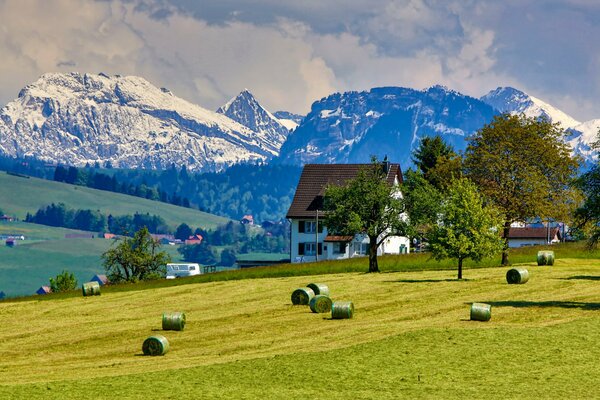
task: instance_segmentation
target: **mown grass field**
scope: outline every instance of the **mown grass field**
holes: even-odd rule
[[[39,208],[44,207],[52,203],[63,203],[72,209],[85,209],[98,210],[107,215],[132,215],[137,212],[160,215],[173,230],[180,224],[184,222],[195,228],[212,229],[220,224],[227,223],[229,219],[202,212],[195,210],[131,196],[35,178],[25,178],[7,174],[0,171],[0,209],[23,220],[28,212],[34,214]]]
[[[531,263],[524,264],[530,271],[530,281],[523,285],[506,285],[506,268],[478,268],[465,271],[466,280],[458,281],[454,270],[393,272],[370,274],[353,272],[195,283],[143,290],[105,291],[98,297],[73,296],[0,302],[0,397],[10,399],[48,398],[53,399],[185,399],[277,399],[518,398],[598,398],[600,321],[600,259],[589,258],[558,258],[554,267],[538,267]],[[291,306],[290,292],[310,282],[328,283],[333,300],[352,300],[357,308],[352,320],[332,320],[325,314],[314,314],[305,306]],[[163,357],[141,357],[141,343],[152,334],[164,334],[170,341],[171,351]],[[161,331],[161,314],[165,311],[185,311],[188,322],[183,332]],[[469,321],[469,307],[472,302],[492,303],[492,319],[488,322]]]

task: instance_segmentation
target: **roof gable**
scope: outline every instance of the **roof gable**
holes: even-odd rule
[[[303,169],[292,203],[285,218],[314,218],[316,210],[321,210],[323,207],[323,197],[327,185],[344,185],[347,181],[356,177],[361,169],[370,167],[373,164],[306,164]],[[396,181],[400,184],[403,182],[401,169],[399,164],[391,164],[390,162],[386,179],[391,186]]]

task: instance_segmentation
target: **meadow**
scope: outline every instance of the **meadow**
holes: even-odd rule
[[[522,398],[593,398],[599,395],[595,384],[600,378],[596,365],[600,352],[596,343],[600,340],[599,259],[591,256],[579,258],[559,257],[553,267],[539,267],[530,262],[520,264],[530,270],[530,281],[523,285],[506,285],[506,267],[467,268],[464,280],[456,280],[456,270],[411,270],[366,274],[362,272],[334,272],[301,276],[280,276],[207,282],[180,281],[176,286],[154,286],[106,290],[98,297],[83,297],[79,294],[0,301],[0,397],[10,399],[113,399],[184,399],[271,399]],[[357,307],[353,320],[331,320],[327,314],[312,314],[307,306],[292,306],[290,298],[291,291],[313,281],[328,284],[333,300],[352,300]],[[142,357],[141,343],[152,334],[164,334],[172,346],[166,356]],[[184,311],[187,316],[187,327],[181,332],[161,330],[161,314],[166,311]],[[469,306],[473,301],[492,304],[492,319],[488,322],[469,321]]]
[[[132,215],[136,213],[155,215],[160,215],[173,230],[180,224],[184,222],[191,226],[210,230],[221,224],[227,223],[229,219],[191,209],[122,194],[99,190],[57,182],[30,177],[22,177],[0,172],[0,208],[4,213],[24,220],[27,213],[35,214],[38,209],[53,203],[63,203],[72,209],[83,209],[98,210],[107,215]]]

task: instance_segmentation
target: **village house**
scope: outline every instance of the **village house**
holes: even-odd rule
[[[544,245],[558,243],[562,240],[562,235],[559,227],[510,227],[508,238],[509,247],[512,248],[537,245]]]
[[[368,236],[358,233],[352,236],[344,236],[329,234],[327,228],[322,221],[324,216],[323,207],[325,190],[328,185],[342,185],[347,181],[356,177],[361,168],[368,167],[372,164],[305,164],[292,203],[286,216],[291,221],[291,248],[290,252],[291,262],[307,262],[321,260],[341,259],[360,256],[366,256],[368,252]],[[408,253],[410,246],[408,237],[390,236],[381,245],[378,249],[378,255],[385,254],[397,254]],[[402,173],[399,165],[385,162],[383,166],[385,171],[388,184],[399,186],[402,182]]]
[[[184,243],[186,244],[184,245],[194,245],[201,244],[203,240],[203,238],[200,234],[196,234],[187,238]]]

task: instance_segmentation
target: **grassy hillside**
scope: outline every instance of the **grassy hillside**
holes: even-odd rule
[[[121,215],[139,213],[146,213],[160,215],[174,230],[180,223],[184,222],[191,226],[206,229],[211,229],[230,220],[228,219],[199,211],[131,196],[35,178],[24,178],[0,172],[0,208],[6,213],[24,219],[27,212],[34,213],[40,208],[51,203],[65,203],[69,208],[99,210],[105,214]]]
[[[136,291],[106,292],[94,298],[75,297],[0,303],[0,394],[3,398],[120,399],[208,398],[289,399],[503,398],[594,398],[600,373],[596,366],[599,356],[600,322],[597,282],[600,278],[600,259],[559,259],[554,267],[538,267],[528,263],[531,279],[526,285],[506,285],[506,268],[471,269],[467,280],[456,281],[452,271],[391,272],[378,274],[353,273],[201,283]],[[295,288],[317,281],[329,284],[333,300],[352,300],[357,308],[354,320],[332,320],[325,314],[312,314],[306,306],[291,306],[290,295]],[[170,341],[171,351],[163,357],[140,357],[142,340],[153,334],[164,334]],[[165,311],[186,311],[188,323],[184,332],[161,331],[161,314]],[[469,305],[474,301],[493,304],[491,322],[469,322]]]
[[[104,273],[101,256],[111,245],[112,241],[98,238],[92,239],[65,239],[65,234],[82,233],[90,233],[73,230],[21,222],[11,222],[9,223],[0,223],[0,235],[23,235],[28,239],[24,241],[17,241],[17,245],[13,248],[5,247],[4,242],[0,242],[0,291],[4,291],[8,297],[33,294],[41,285],[47,285],[50,277],[54,277],[65,269],[73,273],[80,284],[85,282],[97,273]],[[181,257],[173,246],[163,246],[162,249],[167,251],[175,261]]]

